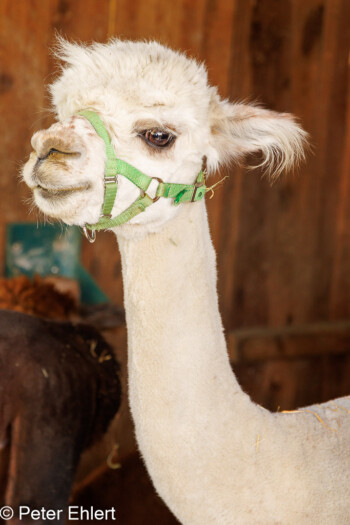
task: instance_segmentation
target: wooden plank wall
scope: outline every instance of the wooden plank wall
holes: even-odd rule
[[[178,0],[166,2],[137,0],[0,0],[0,87],[1,137],[0,145],[1,177],[0,243],[3,247],[4,226],[8,221],[36,220],[36,212],[29,214],[28,191],[18,180],[18,168],[30,151],[29,139],[33,131],[52,122],[45,85],[55,77],[58,67],[49,51],[57,30],[71,39],[105,41],[110,37],[155,39],[188,53],[207,63],[211,83],[218,85],[221,95],[236,100],[257,100],[272,109],[295,113],[311,136],[313,152],[297,174],[282,177],[273,186],[256,171],[232,168],[224,189],[218,188],[213,199],[208,202],[212,233],[218,254],[220,304],[226,329],[291,326],[348,319],[350,314],[350,230],[349,170],[350,160],[349,135],[350,113],[347,57],[350,39],[349,28],[350,0]],[[102,234],[94,246],[84,243],[83,262],[113,301],[122,303],[122,292],[119,254],[114,248],[112,234]]]

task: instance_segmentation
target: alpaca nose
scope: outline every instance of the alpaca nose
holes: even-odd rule
[[[83,149],[81,144],[77,145],[77,140],[72,137],[68,138],[66,133],[53,133],[50,128],[49,129],[40,131],[34,134],[31,140],[31,144],[39,161],[43,161],[52,157],[58,158],[67,157],[80,157]]]
[[[54,155],[55,157],[64,156],[79,156],[82,154],[79,152],[63,151],[53,147],[51,147],[45,154],[38,156],[38,160],[41,161],[45,160],[51,156]]]

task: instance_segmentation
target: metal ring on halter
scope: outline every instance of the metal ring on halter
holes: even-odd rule
[[[152,180],[154,180],[158,181],[159,184],[158,185],[156,193],[157,193],[159,186],[159,185],[164,183],[164,181],[160,178],[156,177],[152,177]],[[153,199],[153,203],[157,202],[160,198],[160,196],[155,195],[155,197]]]
[[[85,225],[82,229],[85,237],[90,243],[94,243],[96,239],[96,231],[94,230],[91,231],[91,235],[89,232],[86,226]]]

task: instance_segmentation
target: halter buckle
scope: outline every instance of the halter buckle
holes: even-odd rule
[[[104,179],[104,184],[117,183],[117,176],[119,175],[115,175],[113,176],[105,176]]]

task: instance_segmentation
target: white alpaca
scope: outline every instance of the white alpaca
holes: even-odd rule
[[[215,256],[210,238],[204,201],[173,205],[173,199],[162,198],[122,226],[114,228],[121,252],[128,334],[130,402],[139,446],[156,489],[181,523],[190,525],[317,524],[350,524],[350,397],[288,413],[274,414],[254,404],[239,386],[229,364],[217,300]],[[110,134],[116,155],[144,173],[168,182],[194,184],[204,156],[208,157],[208,171],[214,171],[219,164],[253,151],[263,151],[265,167],[280,170],[293,164],[302,154],[304,135],[291,116],[220,100],[215,89],[208,86],[206,72],[202,65],[158,44],[114,41],[107,45],[96,44],[90,47],[62,43],[60,53],[66,64],[61,77],[50,87],[59,121],[46,131],[37,132],[31,140],[34,150],[23,171],[25,181],[33,190],[36,203],[43,212],[71,224],[94,224],[99,220],[104,194],[105,145],[89,122],[76,112],[86,108],[99,113]],[[138,197],[140,191],[128,180],[120,175],[112,216],[118,215]],[[154,195],[159,181],[153,181],[148,192]]]

